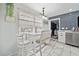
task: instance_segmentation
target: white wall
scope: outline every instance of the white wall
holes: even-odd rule
[[[5,4],[0,4],[0,55],[7,55],[14,54],[17,50],[17,42],[16,44],[17,40],[16,42],[17,36],[16,37],[17,30],[17,24],[15,23],[9,23],[5,21],[6,9],[4,8],[6,8]]]
[[[25,5],[27,3],[15,3],[16,8],[20,8],[19,9],[24,11],[30,13],[35,16],[41,16],[40,13],[39,13],[36,11],[30,8]]]
[[[15,23],[11,23],[4,21],[6,20],[5,15],[6,17],[6,5],[5,4],[1,4],[0,2],[0,55],[13,55],[14,53],[14,56],[17,51],[17,36],[16,35],[18,31],[18,27],[16,26],[19,24]],[[37,16],[38,16],[40,15],[36,12],[28,8],[22,4],[15,4],[16,11],[15,9],[16,17],[17,17],[17,10],[18,12],[17,8],[24,9],[22,10],[29,11],[33,14]],[[17,19],[19,18],[15,18]]]

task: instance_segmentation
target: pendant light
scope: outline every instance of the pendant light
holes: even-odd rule
[[[43,16],[42,17],[43,19],[47,19],[47,16],[45,16],[45,7],[43,7],[42,10],[42,14]]]

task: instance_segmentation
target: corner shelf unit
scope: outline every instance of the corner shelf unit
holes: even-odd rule
[[[18,51],[19,53],[18,54],[22,56],[35,55],[36,52],[38,52],[40,47],[39,48],[40,44],[41,43],[36,43],[36,41],[40,39],[41,33],[43,27],[42,18],[40,17],[35,16],[29,13],[25,12],[21,10],[19,10],[18,13],[18,36],[17,41]]]

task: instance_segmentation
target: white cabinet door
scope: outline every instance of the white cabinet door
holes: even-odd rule
[[[58,32],[58,41],[61,42],[65,43],[65,32]]]

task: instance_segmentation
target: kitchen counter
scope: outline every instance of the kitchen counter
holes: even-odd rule
[[[66,41],[65,39],[66,44],[74,45],[75,46],[79,46],[79,32],[66,32]]]

